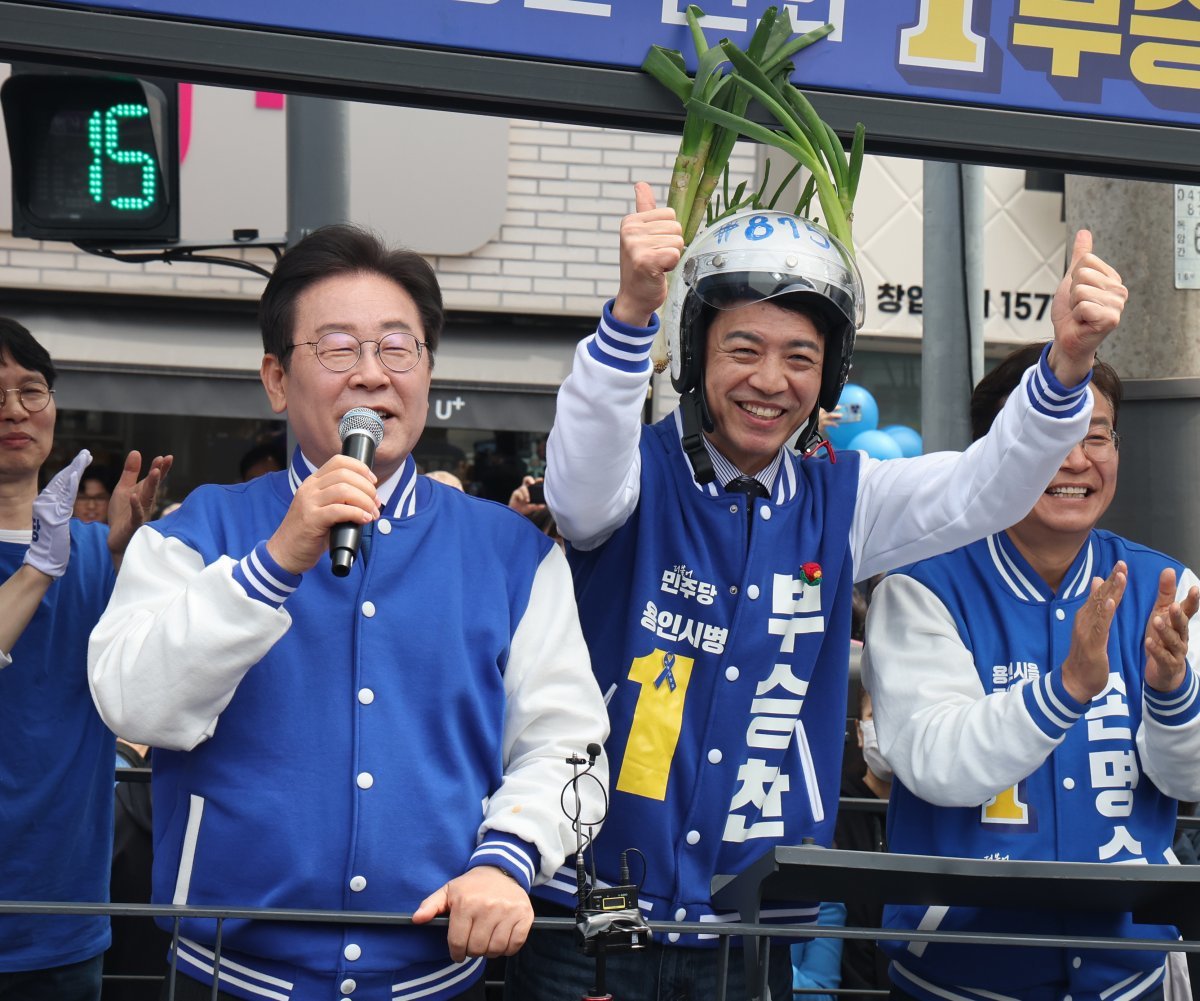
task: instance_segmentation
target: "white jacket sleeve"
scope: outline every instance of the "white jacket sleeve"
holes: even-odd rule
[[[560,388],[554,425],[548,438],[545,489],[547,503],[564,538],[581,551],[597,548],[630,517],[639,500],[641,463],[639,445],[642,429],[641,413],[645,404],[651,370],[649,352],[658,327],[657,318],[651,328],[631,328],[611,318],[610,303],[605,306],[598,330],[578,345],[572,370]]]
[[[1026,373],[1018,389],[1011,394],[988,434],[961,453],[936,453],[914,458],[882,461],[862,456],[856,509],[850,535],[856,580],[863,580],[882,572],[955,549],[1013,525],[1030,511],[1072,447],[1086,435],[1091,413],[1091,396],[1086,385],[1067,390],[1057,382],[1044,357]]]
[[[898,574],[887,577],[874,592],[867,621],[867,634],[862,664],[863,684],[870,693],[880,750],[897,776],[911,792],[934,805],[954,807],[977,806],[1031,774],[1044,762],[1085,708],[1067,696],[1055,669],[1037,680],[1004,692],[985,694],[970,652],[966,648],[947,609],[927,587],[908,576]]]
[[[137,530],[127,550],[110,603],[91,635],[89,647],[89,681],[99,713],[111,730],[132,741],[175,750],[190,750],[214,734],[219,715],[228,704],[242,678],[290,628],[291,616],[283,609],[255,600],[233,578],[234,560],[226,556],[205,567],[200,555],[175,538],[165,538],[149,525]]]
[[[1200,677],[1196,666],[1200,663],[1200,613],[1189,622],[1188,667],[1183,683],[1173,692],[1159,693],[1147,686],[1143,689],[1142,724],[1137,737],[1137,749],[1146,775],[1160,791],[1180,801],[1193,802],[1200,800]],[[1185,569],[1179,579],[1176,600],[1182,602],[1192,586],[1200,586],[1200,581],[1190,569]]]
[[[560,794],[574,773],[567,759],[573,755],[587,756],[588,744],[603,745],[609,731],[606,708],[593,675],[578,618],[569,568],[560,548],[556,546],[544,558],[535,577],[529,604],[513,637],[504,679],[507,700],[503,744],[504,779],[489,801],[480,836],[489,831],[504,832],[536,845],[541,857],[540,882],[550,878],[576,846],[576,836],[560,802]],[[609,767],[602,751],[591,773],[596,777],[579,782],[583,821],[598,820],[603,814]]]

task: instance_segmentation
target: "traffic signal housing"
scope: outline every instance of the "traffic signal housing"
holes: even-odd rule
[[[16,67],[0,91],[12,167],[13,236],[107,245],[167,243],[179,239],[179,132],[177,83],[163,79]]]

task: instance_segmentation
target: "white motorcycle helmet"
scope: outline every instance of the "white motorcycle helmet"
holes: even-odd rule
[[[856,331],[865,321],[865,294],[861,276],[850,252],[818,224],[780,211],[749,209],[720,220],[696,236],[679,263],[663,310],[672,383],[682,397],[685,445],[698,482],[710,482],[713,473],[698,437],[700,430],[714,430],[704,391],[705,337],[713,311],[786,296],[789,303],[812,309],[823,322],[825,336],[823,373],[817,406],[833,410],[849,373]],[[805,451],[817,433],[816,407],[804,425],[798,447]]]

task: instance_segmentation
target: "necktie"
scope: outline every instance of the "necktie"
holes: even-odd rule
[[[754,510],[753,499],[757,497],[765,499],[768,495],[767,488],[755,478],[746,476],[739,476],[728,483],[725,488],[727,492],[745,494],[746,501],[745,506],[747,514],[748,531],[752,527]]]

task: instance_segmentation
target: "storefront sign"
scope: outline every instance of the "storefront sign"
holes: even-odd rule
[[[1175,185],[1175,225],[1174,229],[1175,289],[1200,289],[1200,187]]]
[[[435,380],[430,392],[427,426],[450,428],[500,428],[517,431],[548,432],[553,423],[555,408],[555,387],[542,386],[484,387],[469,384],[441,385]]]

